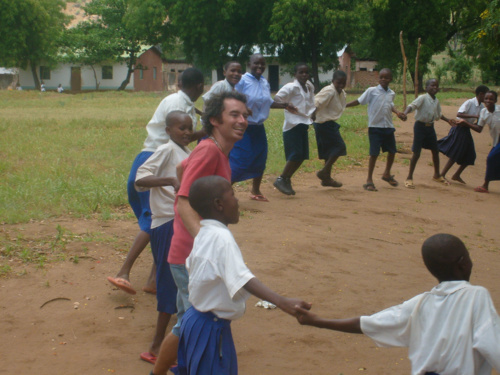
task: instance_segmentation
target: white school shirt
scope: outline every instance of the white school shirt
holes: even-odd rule
[[[171,139],[168,143],[161,145],[157,149],[137,171],[135,182],[147,176],[166,177],[176,177],[176,166],[190,155],[190,150],[184,147],[178,145]],[[152,223],[151,228],[155,228],[160,226],[174,218],[174,211],[175,191],[173,186],[162,186],[150,188],[134,185],[137,191],[144,191],[151,190],[150,197],[150,205],[152,213]]]
[[[483,126],[488,125],[490,129],[490,134],[493,139],[493,148],[499,143],[500,137],[500,105],[495,105],[495,111],[492,113],[487,110],[487,108],[482,109],[480,113],[480,117],[478,121],[478,126]]]
[[[158,146],[166,143],[169,139],[169,137],[165,130],[166,124],[166,117],[169,112],[177,110],[187,113],[191,118],[193,122],[193,129],[196,128],[197,121],[194,103],[190,99],[181,89],[179,92],[171,94],[163,99],[157,108],[152,118],[146,127],[148,135],[144,143],[142,151],[154,152]]]
[[[283,103],[287,102],[294,105],[298,109],[298,113],[294,114],[285,109],[284,113],[285,115],[283,127],[283,132],[291,129],[299,124],[304,124],[308,125],[312,123],[310,117],[315,110],[314,101],[314,85],[309,81],[305,82],[308,92],[305,92],[301,84],[295,79],[294,81],[285,85],[279,90],[274,99],[276,102]]]
[[[452,281],[441,283],[428,292],[419,295],[397,306],[392,307],[370,316],[361,317],[361,331],[374,340],[378,346],[389,347],[409,347],[409,356],[412,366],[411,374],[418,375],[433,372],[443,375],[483,375],[490,374],[492,367],[500,372],[500,319],[495,309],[488,291],[480,286],[474,286],[465,281]]]
[[[245,304],[250,295],[243,287],[246,283],[250,281],[254,276],[245,264],[240,250],[232,234],[227,226],[216,220],[207,219],[200,222],[201,228],[194,240],[193,248],[190,255],[186,260],[186,265],[189,275],[189,301],[198,311],[205,312],[210,311],[220,318],[232,320],[240,318],[245,313]]]
[[[359,104],[368,104],[368,111],[369,127],[382,128],[394,128],[392,121],[392,110],[394,107],[395,92],[388,88],[387,91],[383,89],[381,85],[368,88],[358,99]]]
[[[436,96],[434,99],[433,97],[427,93],[419,96],[409,105],[412,109],[416,111],[414,117],[416,121],[427,123],[431,123],[440,119],[442,114],[440,105],[439,101]]]
[[[324,87],[315,97],[315,107],[317,108],[316,117],[316,123],[323,123],[329,121],[335,121],[339,119],[344,111],[346,107],[346,93],[343,89],[340,95],[332,83],[329,85]]]
[[[210,90],[202,96],[203,101],[205,102],[211,98],[214,95],[233,91],[234,87],[226,80],[228,79],[224,79],[215,83],[211,86]]]
[[[479,103],[476,97],[474,97],[464,102],[460,107],[458,111],[458,113],[460,113],[470,115],[479,116],[479,115],[481,111],[484,107],[483,103]],[[474,123],[474,119],[468,118],[470,119],[463,119],[471,123]]]

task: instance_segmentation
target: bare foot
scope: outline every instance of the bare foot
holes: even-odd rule
[[[342,183],[335,180],[331,178],[329,178],[327,179],[321,180],[321,185],[323,186],[334,187],[338,188],[342,186],[343,185]]]
[[[466,184],[466,182],[459,176],[452,176],[451,180],[452,179],[454,181],[461,182],[459,183]]]
[[[157,292],[156,287],[151,287],[147,285],[143,287],[142,290],[143,291],[147,293],[149,293],[155,295],[156,295]]]

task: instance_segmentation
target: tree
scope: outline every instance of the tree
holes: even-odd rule
[[[93,0],[83,8],[90,19],[90,20],[84,28],[87,33],[87,37],[95,43],[93,47],[98,47],[104,45],[109,54],[107,60],[124,61],[128,68],[126,77],[117,90],[124,90],[130,81],[131,75],[136,67],[136,61],[142,49],[142,45],[148,42],[148,35],[137,29],[129,26],[127,23],[127,14],[129,10],[130,0]],[[95,56],[91,50],[87,56]]]
[[[29,66],[32,72],[36,88],[40,90],[40,81],[38,75],[37,68],[42,62],[48,65],[55,64],[58,45],[61,36],[69,19],[63,12],[66,3],[61,0],[20,0],[14,1],[0,0],[0,64],[6,66],[13,66],[25,69]]]
[[[325,0],[277,0],[274,4],[273,11],[269,28],[273,41],[277,44],[277,48],[280,59],[283,63],[296,63],[300,61],[311,63],[312,77],[315,88],[319,88],[319,75],[318,71],[321,66],[326,70],[338,65],[337,51],[341,50],[345,45],[355,40],[355,35],[359,35],[363,30],[360,10],[357,6],[357,2],[352,0],[341,0],[337,1]]]

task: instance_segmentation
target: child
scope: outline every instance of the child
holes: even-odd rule
[[[451,183],[441,175],[439,171],[439,153],[436,134],[434,126],[434,121],[441,119],[449,123],[451,127],[456,126],[455,120],[450,120],[442,115],[439,101],[436,97],[436,94],[439,90],[439,82],[435,79],[429,79],[426,83],[425,89],[428,94],[421,95],[410,104],[404,111],[404,116],[416,109],[415,117],[414,132],[414,137],[412,149],[413,153],[410,163],[409,173],[404,186],[411,189],[415,188],[413,181],[413,173],[420,156],[422,148],[431,149],[434,169],[433,181],[440,183],[447,186]]]
[[[170,111],[179,110],[188,114],[192,120],[194,130],[197,121],[194,103],[203,92],[204,84],[203,74],[198,69],[188,68],[181,75],[182,87],[179,92],[169,95],[162,100],[146,128],[148,134],[142,150],[133,162],[127,183],[127,189],[129,202],[138,220],[140,230],[135,239],[123,264],[116,277],[107,277],[108,281],[125,292],[132,294],[137,294],[129,280],[130,271],[135,261],[150,241],[151,221],[151,210],[149,206],[149,192],[137,192],[135,188],[135,182],[137,170],[153,153],[160,145],[164,144],[170,139],[165,130],[165,119]],[[156,293],[154,276],[156,272],[153,265],[147,285],[142,289],[147,292]],[[192,135],[192,141],[199,135],[199,131]]]
[[[342,183],[331,178],[331,170],[338,157],[346,155],[346,146],[340,133],[340,125],[336,122],[341,116],[346,107],[346,94],[344,90],[346,83],[347,76],[345,72],[338,70],[333,73],[332,84],[325,87],[315,96],[315,104],[316,110],[313,116],[319,158],[325,161],[324,167],[316,174],[321,181],[322,186],[341,187]]]
[[[255,54],[250,57],[250,73],[245,73],[242,77],[240,81],[235,87],[237,91],[247,96],[247,106],[250,110],[251,115],[248,118],[248,126],[243,139],[235,144],[230,156],[230,161],[233,183],[249,179],[253,179],[250,199],[262,202],[268,202],[268,199],[261,192],[260,187],[266,164],[267,158],[268,146],[264,123],[267,119],[271,108],[285,108],[291,111],[295,110],[294,106],[288,103],[277,103],[271,98],[270,91],[270,86],[266,79],[261,75],[265,72],[266,63],[264,57],[260,54]]]
[[[310,117],[314,111],[314,86],[309,80],[309,69],[307,65],[303,63],[298,63],[294,69],[294,81],[283,86],[276,95],[274,99],[277,102],[288,102],[297,107],[298,112],[294,114],[286,109],[284,110],[285,116],[283,127],[283,138],[286,160],[286,164],[281,175],[276,180],[273,185],[282,193],[288,195],[296,195],[291,185],[291,178],[303,162],[305,160],[309,159],[309,151],[308,132],[309,126],[312,122]]]
[[[452,180],[465,184],[465,181],[461,178],[461,174],[468,165],[473,165],[476,157],[474,142],[470,130],[471,128],[467,126],[451,127],[447,136],[438,141],[438,147],[440,152],[449,157],[448,161],[441,172],[441,177],[446,178],[446,174],[455,162],[460,166],[452,177]],[[483,85],[479,85],[475,91],[475,98],[470,99],[463,103],[458,112],[457,117],[465,119],[468,123],[473,124],[475,120],[479,118],[480,111],[484,108],[483,103],[484,97],[489,88]]]
[[[361,104],[368,104],[368,111],[369,127],[368,131],[370,146],[370,155],[367,181],[362,187],[368,191],[377,191],[373,181],[373,172],[381,147],[383,152],[388,152],[386,167],[381,179],[394,187],[398,186],[398,183],[391,174],[391,168],[393,164],[396,152],[395,129],[392,120],[392,111],[402,120],[406,120],[406,115],[396,110],[393,102],[395,95],[394,91],[389,89],[389,85],[392,80],[392,73],[390,69],[384,68],[379,73],[379,86],[368,88],[358,99],[347,104],[346,107],[352,107]]]
[[[62,86],[62,84],[59,84],[57,88],[57,92],[60,93],[62,93],[64,90]]]
[[[181,375],[209,374],[226,375],[236,375],[238,371],[236,353],[230,327],[231,321],[242,317],[245,311],[245,302],[251,294],[273,303],[285,312],[294,316],[296,306],[301,306],[306,312],[311,306],[304,301],[284,297],[271,290],[257,279],[246,266],[239,248],[227,225],[239,222],[238,201],[229,182],[220,176],[207,176],[194,182],[190,188],[189,202],[193,208],[202,218],[200,231],[196,237],[192,251],[185,264],[189,272],[189,299],[192,305],[182,319],[178,356],[178,368]]]
[[[481,375],[490,374],[493,367],[500,372],[500,320],[487,290],[480,286],[474,286],[468,283],[473,265],[468,252],[462,241],[453,235],[445,234],[437,234],[427,239],[422,246],[422,254],[425,265],[431,274],[438,279],[439,284],[430,291],[419,295],[399,305],[387,309],[370,316],[364,316],[348,319],[325,319],[297,306],[298,320],[300,324],[352,333],[364,333],[375,341],[378,346],[394,347],[409,347],[409,357],[412,367],[412,374],[454,375],[458,374]]]
[[[481,193],[489,193],[489,182],[492,181],[500,180],[500,105],[496,105],[497,99],[497,93],[494,91],[488,91],[485,96],[484,101],[486,108],[482,109],[478,123],[480,130],[477,132],[481,132],[485,125],[488,124],[493,141],[493,147],[487,158],[487,166],[485,180],[482,186],[478,186],[474,190]]]
[[[44,81],[41,81],[41,92],[46,92],[46,89]]]
[[[217,82],[213,84],[209,91],[202,96],[204,103],[208,100],[214,95],[235,90],[235,85],[241,80],[242,72],[242,68],[240,63],[236,61],[230,61],[224,65],[223,72],[225,79]]]
[[[157,310],[159,311],[155,336],[148,352],[142,353],[140,358],[154,364],[166,331],[171,315],[176,313],[176,302],[177,290],[167,261],[173,230],[174,206],[175,194],[179,187],[179,182],[176,176],[176,166],[189,156],[190,150],[186,147],[191,140],[193,125],[191,117],[183,111],[170,111],[166,118],[166,132],[171,138],[166,144],[159,146],[155,152],[137,171],[135,185],[139,192],[151,190],[150,195],[150,205],[152,214],[151,235],[151,246],[156,268]]]

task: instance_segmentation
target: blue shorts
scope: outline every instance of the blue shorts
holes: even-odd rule
[[[151,211],[149,201],[150,191],[140,192],[136,190],[134,185],[138,168],[154,153],[152,152],[143,151],[137,155],[132,165],[127,182],[127,188],[129,204],[132,208],[135,215],[138,220],[138,223],[141,230],[149,234],[151,233]]]
[[[487,159],[487,165],[485,181],[495,181],[500,180],[500,142],[489,152]]]
[[[189,301],[189,290],[188,292],[189,276],[187,270],[184,264],[170,264],[171,272],[178,290],[177,293],[177,299],[176,303],[177,309],[177,321],[176,325],[172,328],[172,333],[178,337],[180,336],[180,330],[182,319],[186,311],[191,307],[191,303]]]
[[[243,138],[237,142],[235,144],[229,155],[231,171],[232,173],[231,182],[237,182],[263,176],[266,165],[268,149],[267,139],[264,124],[258,125],[248,125]]]
[[[334,121],[327,121],[323,123],[315,123],[313,124],[315,131],[318,150],[318,157],[322,160],[327,160],[334,157],[344,156],[347,155],[345,143],[339,131],[340,125]]]
[[[380,153],[380,149],[382,149],[382,152],[387,152],[394,155],[397,151],[395,139],[395,128],[383,128],[369,127],[368,132],[369,136],[370,148],[369,152],[370,156],[378,156]]]
[[[283,133],[283,140],[284,144],[285,156],[287,161],[292,161],[301,162],[305,160],[309,159],[309,148],[308,133],[309,125],[303,124],[299,124],[284,132]]]
[[[413,141],[412,150],[415,153],[420,153],[422,148],[429,149],[434,151],[438,151],[437,136],[435,130],[434,125],[428,126],[424,123],[417,121],[414,125],[414,137]]]
[[[178,370],[180,375],[238,375],[237,357],[230,326],[231,321],[219,318],[211,312],[201,312],[192,307],[186,311],[182,322],[178,352]]]
[[[175,314],[177,311],[176,307],[177,289],[168,264],[167,260],[169,252],[171,240],[173,235],[173,220],[170,220],[162,225],[151,229],[151,247],[155,264],[157,268],[156,279],[157,295],[157,311],[171,314]]]

